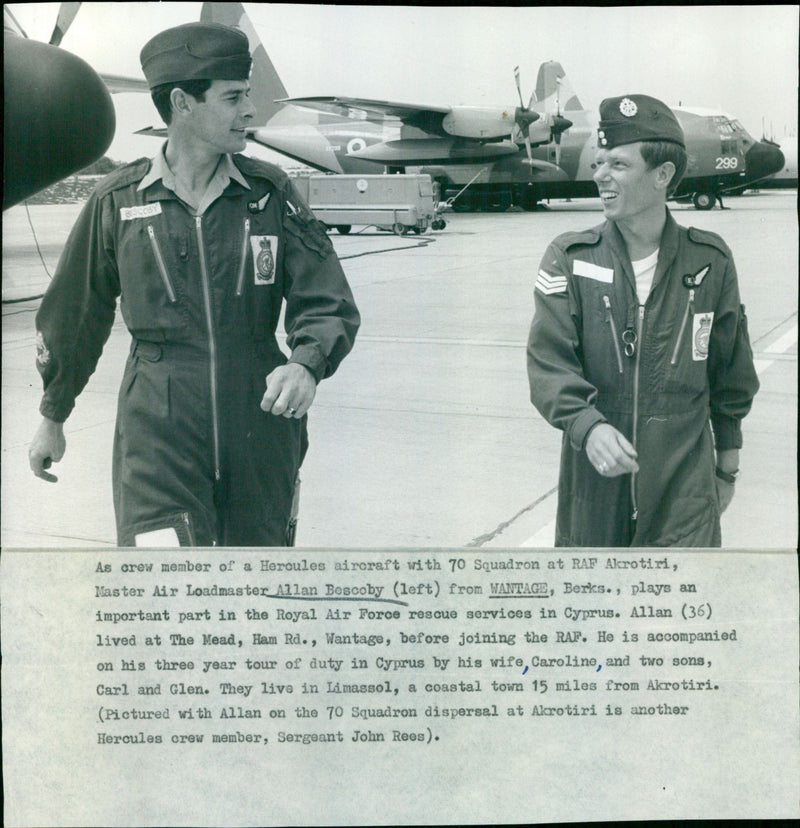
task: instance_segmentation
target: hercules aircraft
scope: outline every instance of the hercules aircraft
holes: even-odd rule
[[[535,92],[526,107],[522,97],[518,70],[515,75],[519,106],[493,107],[448,106],[434,107],[375,100],[338,97],[290,98],[241,3],[204,3],[200,19],[237,26],[247,33],[254,59],[251,85],[258,116],[248,135],[253,141],[319,170],[337,173],[400,172],[427,172],[438,185],[441,197],[454,192],[453,209],[505,209],[513,203],[532,210],[542,198],[597,197],[593,178],[597,117],[582,107],[558,62],[550,61],[540,66]],[[717,112],[675,109],[686,137],[690,166],[674,197],[691,197],[697,209],[711,209],[722,194],[731,189],[741,189],[781,169],[785,158],[773,143],[755,141],[736,120]]]
[[[535,91],[526,107],[523,101],[518,70],[515,75],[519,106],[495,107],[434,107],[364,99],[335,97],[288,98],[286,90],[243,7],[238,3],[203,3],[201,20],[239,26],[248,36],[253,57],[251,98],[258,112],[248,133],[250,140],[319,170],[336,173],[421,172],[431,174],[442,198],[454,192],[453,209],[504,209],[513,203],[532,210],[540,200],[553,197],[596,197],[597,191],[592,178],[596,148],[596,117],[582,107],[558,62],[550,61],[540,67]],[[746,187],[781,169],[785,158],[775,143],[754,141],[738,122],[723,114],[677,108],[687,141],[690,167],[675,196],[691,197],[698,209],[710,209],[722,193]],[[148,91],[145,81],[113,75],[101,75],[111,92]],[[163,136],[165,129],[149,127],[138,133]]]

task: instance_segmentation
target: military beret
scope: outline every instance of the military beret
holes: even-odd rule
[[[610,149],[614,147],[635,142],[660,140],[677,144],[685,149],[683,130],[673,112],[662,102],[647,95],[631,94],[624,96],[609,98],[602,101],[599,108],[600,118],[598,129],[598,148]]]
[[[162,84],[188,80],[243,80],[248,79],[252,62],[247,36],[240,29],[216,23],[193,22],[181,25],[162,31],[145,44],[140,53],[140,62],[150,89]]]

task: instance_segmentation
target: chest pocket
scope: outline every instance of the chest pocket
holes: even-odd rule
[[[615,283],[613,268],[597,265],[576,259],[573,263],[573,283],[580,297],[579,301],[582,317],[581,344],[586,376],[601,392],[616,393],[624,388],[625,381],[624,376],[629,361],[624,355],[623,337],[630,303]]]
[[[670,345],[669,363],[666,370],[665,391],[676,393],[700,393],[707,387],[707,378],[709,347],[714,321],[714,312],[704,310],[702,302],[696,301],[695,289],[687,290],[686,303],[678,321],[673,325]]]
[[[268,340],[273,337],[278,323],[282,301],[284,278],[283,263],[284,255],[282,234],[270,203],[264,213],[249,215],[242,220],[237,246],[237,260],[235,297],[238,310],[233,316],[240,331],[246,331],[253,340]]]
[[[163,224],[156,219],[148,218],[124,222],[118,258],[121,293],[121,312],[130,331],[144,338],[162,339],[187,331],[188,323],[186,272],[189,255],[189,239],[187,233],[166,231]]]

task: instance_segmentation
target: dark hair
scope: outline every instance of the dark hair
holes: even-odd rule
[[[686,172],[688,161],[687,153],[684,148],[673,142],[655,140],[657,141],[645,141],[640,144],[640,152],[649,169],[652,169],[666,162],[671,162],[675,167],[675,172],[668,186],[667,194],[671,195],[675,190]]]
[[[191,80],[171,82],[155,86],[151,90],[151,97],[164,123],[168,125],[171,123],[172,115],[170,96],[173,89],[179,88],[201,102],[205,100],[205,92],[211,87],[212,81],[208,78],[198,80]]]

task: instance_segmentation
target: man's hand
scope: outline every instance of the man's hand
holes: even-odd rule
[[[316,382],[310,371],[304,366],[298,363],[289,363],[273,370],[266,378],[267,389],[260,404],[261,409],[272,414],[289,418],[300,418],[305,415],[312,403],[316,392]]]
[[[600,475],[607,477],[613,477],[638,471],[637,454],[630,442],[616,429],[608,423],[600,423],[591,429],[587,438],[585,448],[588,458]]]
[[[738,473],[739,469],[739,449],[728,449],[726,450],[718,450],[716,456],[716,464],[719,469],[730,474]],[[735,491],[735,484],[727,482],[717,477],[715,479],[717,493],[719,501],[720,515],[726,510],[733,498]]]
[[[718,496],[720,513],[721,514],[726,510],[733,498],[735,491],[735,484],[728,483],[718,478],[715,479],[717,496]]]
[[[45,470],[54,462],[58,462],[62,459],[66,449],[66,443],[63,431],[63,424],[55,422],[45,417],[42,421],[32,441],[29,451],[29,463],[32,470],[35,475],[49,482],[57,482],[58,478]]]

